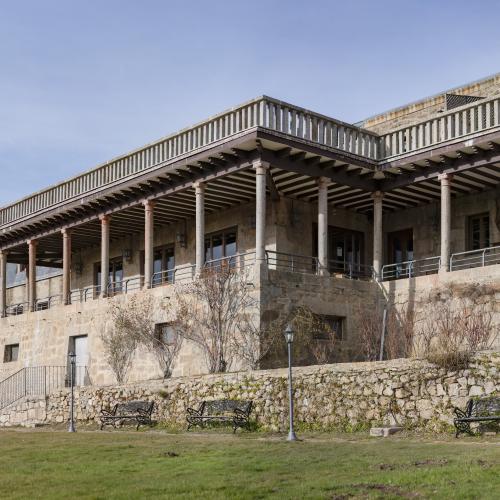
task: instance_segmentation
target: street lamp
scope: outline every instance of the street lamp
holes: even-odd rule
[[[76,355],[73,351],[69,353],[70,367],[70,385],[71,389],[70,412],[70,420],[69,425],[68,432],[76,432],[74,421],[74,379],[75,373]]]
[[[289,433],[287,439],[289,441],[296,441],[297,437],[294,431],[293,411],[293,400],[292,377],[292,354],[293,332],[292,327],[288,325],[285,331],[285,338],[287,343],[288,351],[288,376],[289,386],[288,390],[289,394]]]

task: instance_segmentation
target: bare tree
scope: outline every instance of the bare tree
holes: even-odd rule
[[[161,332],[156,330],[155,316],[158,309],[155,305],[154,298],[148,293],[139,292],[132,296],[125,302],[115,301],[110,304],[110,314],[113,319],[114,327],[108,335],[108,346],[104,345],[108,353],[123,350],[131,353],[125,365],[129,369],[134,352],[138,346],[142,346],[154,355],[165,378],[170,377],[173,363],[180,349],[182,340],[178,335],[173,335],[167,338]],[[109,344],[110,338],[113,338],[113,350]]]
[[[248,281],[246,272],[235,268],[229,263],[224,262],[214,267],[208,268],[192,283],[176,290],[177,316],[175,327],[180,336],[196,344],[203,352],[209,373],[226,372],[238,356],[247,362],[251,368],[256,367],[261,358],[260,332],[258,322],[255,318],[257,304]]]

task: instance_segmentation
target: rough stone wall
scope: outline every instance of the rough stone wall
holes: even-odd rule
[[[392,421],[389,409],[391,402],[396,421],[404,426],[429,430],[447,430],[452,423],[454,405],[463,408],[470,397],[500,394],[500,354],[486,353],[479,356],[467,370],[449,372],[419,360],[397,360],[382,362],[328,365],[294,368],[295,416],[299,428],[352,430]],[[157,381],[134,385],[80,388],[76,393],[76,419],[81,422],[95,422],[102,408],[110,408],[117,402],[136,399],[156,401],[155,420],[166,425],[185,427],[186,407],[196,407],[204,400],[227,398],[252,400],[254,404],[252,417],[262,429],[286,431],[288,418],[287,381],[287,370],[280,369],[265,371],[245,372],[172,379],[165,382]],[[0,412],[0,426],[62,423],[68,421],[69,393],[65,390],[43,398],[29,398]]]
[[[285,313],[299,306],[307,306],[316,314],[332,316],[338,316],[344,318],[343,331],[343,339],[338,343],[337,353],[335,361],[350,361],[359,357],[359,339],[357,335],[357,319],[363,311],[372,309],[379,305],[383,297],[378,286],[374,282],[331,277],[325,277],[269,270],[268,279],[262,288],[262,295],[261,316],[265,328],[271,322],[279,317],[280,313]]]
[[[394,308],[400,312],[413,312],[415,320],[415,330],[418,334],[419,323],[424,322],[428,314],[428,306],[425,301],[433,290],[444,289],[451,287],[473,287],[486,286],[496,293],[488,295],[482,295],[477,299],[477,303],[484,305],[486,311],[492,312],[492,326],[500,330],[500,277],[499,266],[485,266],[487,267],[460,270],[449,273],[442,273],[402,280],[397,280],[380,283],[380,288],[390,308]],[[500,335],[498,335],[492,348],[500,351]]]
[[[441,94],[418,101],[380,114],[369,118],[361,122],[361,126],[377,133],[382,134],[426,120],[433,116],[446,111],[445,93],[486,97],[493,97],[500,94],[500,73],[489,78],[446,91]]]

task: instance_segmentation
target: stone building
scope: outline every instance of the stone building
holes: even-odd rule
[[[381,114],[353,125],[265,96],[243,104],[0,209],[0,348],[3,353],[0,379],[26,366],[65,366],[68,352],[77,349],[77,364],[85,365],[94,384],[114,381],[104,360],[100,332],[109,325],[108,304],[114,300],[125,300],[140,289],[166,301],[176,284],[191,281],[204,266],[229,258],[233,265],[249,270],[253,287],[259,299],[261,322],[265,322],[290,305],[307,305],[334,325],[343,359],[353,358],[357,344],[356,317],[381,303],[394,307],[416,305],[418,296],[443,283],[500,283],[500,74]],[[199,352],[186,342],[174,366],[174,375],[190,375],[206,371]],[[158,368],[145,352],[135,360],[130,379],[140,380],[158,376]],[[159,315],[159,329],[167,321]]]

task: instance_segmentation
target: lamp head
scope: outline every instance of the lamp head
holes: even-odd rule
[[[287,343],[291,343],[290,344],[293,342],[293,338],[294,334],[293,330],[290,324],[288,325],[287,326],[285,332],[285,336]]]

